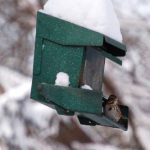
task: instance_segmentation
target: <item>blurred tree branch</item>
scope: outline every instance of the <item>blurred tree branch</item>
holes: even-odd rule
[[[32,53],[33,53],[34,42],[32,35],[33,30],[35,27],[36,11],[41,7],[42,7],[44,0],[39,0],[34,2],[34,3],[27,0],[26,1],[12,0],[4,1],[4,0],[0,2],[0,15],[3,21],[2,25],[0,22],[1,37],[0,38],[1,41],[6,41],[7,45],[3,45],[3,47],[0,46],[0,64],[5,65],[16,70],[17,70],[26,75],[30,75],[31,73],[32,72],[29,73],[28,65],[27,65]],[[12,30],[16,30],[15,32]]]

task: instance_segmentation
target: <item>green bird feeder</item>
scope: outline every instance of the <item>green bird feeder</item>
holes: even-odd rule
[[[102,90],[103,76],[104,72],[105,58],[109,59],[120,65],[123,64],[121,60],[116,57],[121,57],[125,56],[126,52],[126,47],[122,44],[104,35],[85,28],[79,26],[69,22],[38,12],[37,15],[36,38],[34,59],[33,78],[32,83],[31,98],[44,104],[54,109],[61,115],[69,115],[67,116],[77,115],[78,119],[81,124],[94,126],[95,125],[110,126],[108,127],[120,128],[127,131],[128,121],[128,107],[124,106],[119,106],[125,119],[118,122],[113,121],[104,114],[103,110],[103,106],[105,99]],[[69,75],[70,83],[70,87],[56,86],[55,83],[56,75],[60,72],[64,72]],[[85,84],[90,86],[93,90],[80,89],[80,87]]]

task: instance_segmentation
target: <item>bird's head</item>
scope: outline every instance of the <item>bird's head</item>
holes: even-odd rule
[[[117,105],[118,103],[118,99],[115,95],[111,95],[108,97],[107,104],[112,104]]]

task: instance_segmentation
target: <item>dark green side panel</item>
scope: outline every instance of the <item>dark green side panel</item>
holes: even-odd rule
[[[72,112],[85,113],[97,114],[101,115],[102,109],[102,93],[94,91],[79,89],[81,88],[64,87],[60,86],[56,86],[45,83],[41,83],[43,84],[39,84],[39,90],[40,94],[44,96],[46,98],[45,102],[50,103],[54,103],[58,106],[65,108],[63,109],[74,111]]]
[[[82,27],[66,21],[59,19],[55,17],[38,12],[37,15],[37,26],[38,36],[43,37],[52,41],[54,41],[62,45],[87,46],[102,46],[103,44],[103,38],[104,38],[103,34],[97,33]]]
[[[49,41],[48,40],[44,40],[42,54],[42,61],[41,70],[42,70],[41,74],[43,82],[45,82],[51,84],[55,84],[55,81],[57,73],[62,72],[68,73],[70,81],[70,86],[74,87],[78,87],[79,80],[80,76],[81,67],[82,65],[82,61],[84,53],[84,48],[82,47],[74,47],[68,46],[70,47],[60,45]]]
[[[80,76],[80,74],[84,57],[84,47],[76,47],[66,46],[60,45],[54,42],[53,42],[43,39],[41,41],[39,37],[37,37],[37,40],[41,42],[42,41],[43,42],[41,45],[41,46],[36,47],[35,52],[34,66],[34,70],[33,75],[34,73],[33,80],[31,96],[34,99],[41,99],[41,96],[38,96],[37,85],[42,82],[54,85],[57,73],[62,72],[68,73],[70,81],[70,86],[78,88]]]
[[[43,37],[50,40],[60,44],[63,45],[85,46],[95,46],[100,47],[105,51],[113,55],[114,56],[125,56],[126,52],[126,48],[125,45],[108,37],[107,36],[89,29],[82,27],[77,25],[60,19],[55,17],[38,12],[37,15],[37,26],[38,36]]]

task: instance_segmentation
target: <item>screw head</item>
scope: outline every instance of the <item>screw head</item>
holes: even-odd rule
[[[40,91],[41,92],[43,88],[42,85],[39,84],[37,87],[38,91]]]

